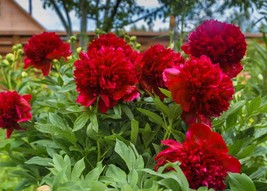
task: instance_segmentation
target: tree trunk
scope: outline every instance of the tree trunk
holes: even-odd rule
[[[80,3],[80,18],[81,16],[80,21],[80,32],[79,43],[80,47],[82,47],[85,51],[87,47],[88,36],[87,38],[87,17],[88,5],[86,0],[81,0]]]

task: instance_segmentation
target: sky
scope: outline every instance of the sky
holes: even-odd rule
[[[43,9],[41,0],[32,0],[32,16],[44,27],[48,30],[51,31],[63,31],[64,29],[58,17],[54,11],[51,8]],[[145,6],[149,8],[157,7],[159,5],[157,1],[158,0],[137,0],[138,4]],[[160,21],[162,20],[156,20],[154,23],[154,28],[153,28],[155,31],[164,28],[168,28],[169,25],[168,20],[165,22]],[[74,11],[73,10],[70,14],[71,18],[73,22],[73,30],[79,30],[79,22],[75,15]],[[14,0],[20,5],[28,12],[28,6],[29,8],[28,0]],[[91,25],[93,24],[89,22],[88,25],[88,31],[94,31],[95,27]],[[141,26],[146,23],[143,22],[143,21],[141,21],[135,24],[138,26]],[[124,29],[129,30],[130,30],[130,26],[129,26]]]

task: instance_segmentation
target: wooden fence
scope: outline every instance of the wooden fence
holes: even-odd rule
[[[32,35],[36,34],[36,32],[30,32],[32,31],[25,32],[21,32],[17,31],[19,32],[0,32],[0,55],[4,55],[10,52],[11,52],[12,48],[13,45],[19,43],[26,44],[28,40]],[[128,34],[131,36],[136,36],[138,41],[142,46],[141,50],[144,50],[148,48],[152,45],[159,43],[165,46],[167,46],[169,42],[169,33],[167,32],[129,32]],[[246,33],[245,36],[248,39],[257,39],[261,40],[262,36],[261,34],[254,34]],[[66,33],[61,31],[57,32],[56,33],[65,40],[66,40]],[[89,39],[92,40],[95,36],[96,35],[92,32],[88,32]]]

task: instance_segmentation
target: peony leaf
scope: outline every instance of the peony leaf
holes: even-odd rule
[[[231,191],[241,191],[239,190],[246,191],[256,191],[256,188],[252,180],[245,174],[231,173],[229,171],[228,175],[229,175],[228,181],[229,181]]]
[[[154,99],[155,104],[156,108],[163,112],[164,114],[165,115],[169,117],[171,117],[171,110],[162,102],[158,96],[157,95]]]
[[[63,131],[68,129],[63,120],[60,116],[54,113],[49,113],[48,117],[50,122],[55,126],[63,130]]]
[[[88,115],[89,114],[85,112],[77,118],[74,123],[74,126],[72,131],[75,132],[73,131],[77,131],[84,127],[87,122],[88,120],[89,122],[90,116]]]
[[[24,162],[27,164],[33,164],[43,166],[47,166],[45,167],[50,166],[52,166],[48,164],[52,162],[52,159],[48,158],[38,157],[40,156],[36,156],[34,157],[33,157],[27,161]]]
[[[157,114],[148,110],[140,108],[137,108],[138,111],[145,115],[149,117],[150,121],[155,122],[157,124],[162,126],[164,123],[161,117]]]
[[[116,138],[115,151],[115,152],[119,154],[119,155],[125,162],[129,170],[131,171],[134,169],[140,169],[144,167],[144,163],[143,159],[141,155],[140,156],[132,143],[130,143],[130,146],[128,146],[123,142],[117,139]]]
[[[136,143],[138,137],[139,127],[139,122],[134,119],[132,120],[131,121],[131,141],[133,144],[137,144]]]
[[[82,173],[85,168],[84,158],[80,159],[82,160],[76,161],[78,162],[74,165],[71,175],[71,180],[73,181],[77,181],[82,174]]]

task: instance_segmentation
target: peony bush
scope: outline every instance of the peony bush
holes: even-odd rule
[[[110,191],[114,190],[135,191],[155,191],[160,190],[187,191],[221,190],[244,191],[263,190],[267,189],[266,176],[266,133],[267,101],[264,93],[256,96],[246,90],[250,83],[246,75],[253,63],[251,59],[243,59],[246,53],[247,43],[238,26],[214,20],[209,20],[204,22],[188,35],[188,39],[181,48],[185,52],[176,52],[159,44],[153,46],[144,52],[138,50],[139,46],[135,38],[125,35],[121,38],[111,33],[98,35],[96,39],[88,43],[87,50],[71,50],[69,43],[76,40],[74,36],[67,42],[63,42],[54,32],[46,32],[33,36],[24,47],[15,44],[13,51],[1,60],[0,123],[1,133],[6,132],[6,138],[2,136],[0,152],[5,158],[0,164],[9,170],[8,176],[20,177],[21,182],[16,183],[9,180],[11,189],[22,190],[26,188],[34,190],[77,190]]]

